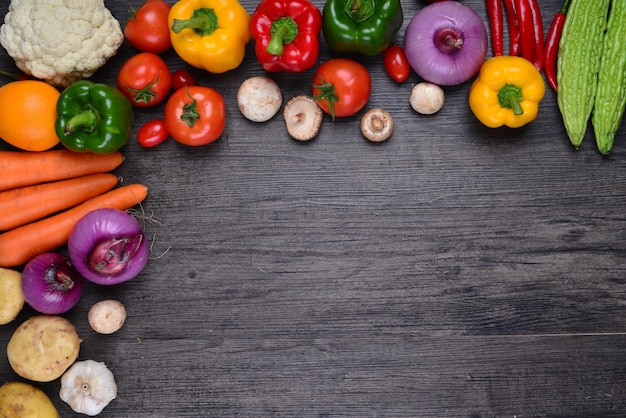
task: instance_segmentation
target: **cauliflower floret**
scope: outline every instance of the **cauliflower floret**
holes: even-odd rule
[[[77,80],[89,78],[112,57],[116,54],[124,39],[123,31],[118,20],[114,18],[102,0],[12,0],[0,30],[0,43],[15,61],[16,65],[21,71],[60,87],[65,87]]]

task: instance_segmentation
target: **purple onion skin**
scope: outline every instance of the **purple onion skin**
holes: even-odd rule
[[[22,273],[22,289],[25,300],[33,309],[44,314],[60,314],[68,311],[75,306],[82,294],[83,284],[83,278],[70,263],[66,257],[58,253],[43,253],[35,257],[26,264]]]
[[[413,70],[424,80],[442,86],[451,86],[460,84],[468,80],[476,74],[485,60],[488,48],[488,35],[484,22],[474,10],[456,1],[447,0],[427,5],[416,14],[409,23],[405,31],[404,46],[406,55]],[[454,40],[455,36],[458,43],[455,47],[446,44],[445,40]]]
[[[68,242],[68,253],[71,261],[77,271],[87,279],[97,284],[104,285],[113,285],[125,282],[135,277],[144,269],[149,257],[149,244],[141,226],[134,217],[121,210],[109,208],[93,210],[79,220],[71,232]]]

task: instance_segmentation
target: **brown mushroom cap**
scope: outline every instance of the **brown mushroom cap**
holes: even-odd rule
[[[283,113],[288,133],[293,138],[299,141],[307,141],[312,139],[318,134],[323,118],[323,112],[315,100],[309,96],[303,95],[293,96],[285,105]]]

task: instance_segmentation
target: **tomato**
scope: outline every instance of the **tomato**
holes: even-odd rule
[[[168,20],[168,16],[171,6],[163,0],[146,0],[142,6],[134,12],[132,17],[128,20],[124,29],[124,35],[131,45],[140,51],[145,52],[149,52],[157,54],[165,51],[172,46],[171,41]]]
[[[225,129],[226,113],[225,100],[221,94],[212,88],[203,86],[188,86],[176,90],[167,101],[165,108],[165,122],[170,135],[178,142],[186,145],[197,146],[208,144],[219,138]]]
[[[164,119],[155,119],[147,122],[138,129],[137,138],[140,145],[145,148],[152,148],[164,142],[169,136],[169,132]]]
[[[344,117],[353,115],[363,108],[369,99],[371,90],[371,78],[367,69],[357,61],[346,58],[331,58],[320,65],[314,74],[312,92],[322,110],[333,117]]]
[[[157,55],[152,53],[140,53],[133,56],[123,64],[118,74],[117,85],[123,94],[127,96],[134,105],[140,107],[147,107],[156,105],[165,99],[170,92],[171,84],[171,75],[168,67],[164,60]]]
[[[180,69],[173,72],[172,75],[172,86],[173,90],[177,90],[183,87],[189,86],[196,85],[196,81],[194,77],[190,75],[185,69]]]
[[[410,74],[410,65],[404,49],[397,45],[392,45],[385,49],[383,58],[384,66],[389,76],[395,81],[401,83],[407,80]]]

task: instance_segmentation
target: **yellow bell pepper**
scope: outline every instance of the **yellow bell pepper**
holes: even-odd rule
[[[476,79],[472,84],[469,95],[469,105],[476,118],[489,128],[496,128],[504,125],[513,128],[521,127],[532,121],[537,117],[539,105],[545,94],[545,83],[540,73],[531,62],[521,57],[504,55],[491,58],[484,62]]]
[[[212,73],[220,74],[238,67],[244,59],[247,44],[250,38],[248,13],[237,0],[180,0],[172,6],[168,16],[168,21],[173,48],[184,61],[197,68],[202,68]]]

